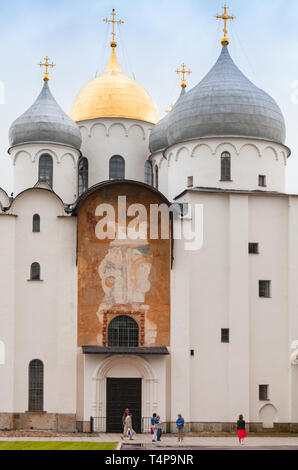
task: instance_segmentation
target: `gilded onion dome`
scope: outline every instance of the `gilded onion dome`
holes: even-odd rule
[[[193,139],[219,137],[240,137],[266,140],[278,143],[285,144],[285,122],[281,111],[274,99],[247,79],[235,64],[230,56],[227,45],[224,45],[220,56],[217,62],[204,79],[195,87],[186,94],[184,99],[178,102],[171,114],[171,118],[169,122],[167,138],[170,145]]]
[[[91,80],[81,89],[74,102],[70,114],[72,119],[76,122],[93,119],[102,118],[121,118],[134,119],[156,124],[158,121],[158,112],[155,104],[152,99],[143,87],[124,73],[117,59],[115,48],[117,44],[115,41],[112,45],[112,52],[109,62],[104,71],[101,75]]]
[[[60,144],[72,147],[76,149],[80,149],[82,141],[81,134],[79,128],[60,107],[54,98],[49,87],[48,78],[44,80],[44,85],[39,96],[32,106],[11,125],[9,132],[9,141],[11,147],[22,144],[29,143],[47,143]]]

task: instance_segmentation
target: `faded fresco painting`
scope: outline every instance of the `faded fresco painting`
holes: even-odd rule
[[[80,208],[78,218],[78,251],[79,289],[78,336],[79,346],[97,345],[102,346],[108,346],[108,334],[110,322],[119,316],[126,316],[135,320],[138,324],[140,333],[139,346],[170,346],[170,273],[171,239],[150,238],[150,222],[149,217],[145,235],[138,239],[133,239],[128,236],[122,237],[99,239],[97,232],[98,224],[104,217],[98,217],[98,208],[103,204],[108,204],[113,206],[118,221],[119,195],[125,196],[127,207],[138,202],[145,206],[149,215],[151,204],[159,205],[164,203],[157,194],[142,186],[138,186],[132,183],[110,185],[97,190],[86,198]],[[127,228],[121,227],[115,223],[116,233]],[[129,224],[130,220],[129,216],[126,223]]]

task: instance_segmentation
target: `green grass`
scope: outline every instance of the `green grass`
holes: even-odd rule
[[[24,451],[28,450],[29,451],[34,450],[43,451],[55,450],[70,451],[74,450],[81,451],[97,451],[116,450],[118,443],[107,443],[85,442],[25,442],[11,441],[9,442],[0,442],[0,451],[12,451]]]

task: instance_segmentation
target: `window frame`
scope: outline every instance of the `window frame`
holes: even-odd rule
[[[271,295],[272,289],[272,284],[270,280],[259,280],[259,298],[270,298],[273,296]],[[264,287],[264,296],[261,291]],[[263,285],[263,288],[261,284],[262,283],[267,283]]]
[[[145,163],[145,167],[144,169],[145,173],[145,177],[144,180],[145,184],[150,185],[148,186],[153,186],[153,181],[154,177],[153,172],[153,168],[152,164],[148,159]],[[149,172],[150,170],[150,176],[148,179]],[[150,164],[150,168],[149,170],[149,166]]]
[[[220,181],[223,182],[231,182],[232,180],[232,173],[231,156],[230,152],[226,151],[221,154],[221,162]]]
[[[33,282],[37,282],[41,281],[41,267],[40,263],[36,262],[35,262],[31,264],[30,271],[30,281]],[[34,273],[34,268],[37,268],[38,266],[38,272],[37,270],[35,275]]]
[[[28,411],[32,413],[44,413],[44,363],[39,359],[34,359],[29,363],[28,372]]]
[[[126,163],[124,158],[120,155],[115,155],[110,158],[109,163],[109,179],[110,181],[125,180],[126,172]],[[117,163],[115,165],[115,162],[119,162]],[[123,166],[120,166],[120,162],[121,164]],[[118,176],[113,176],[113,175],[117,175]],[[113,166],[114,163],[114,168]],[[121,177],[120,175],[121,172]]]
[[[89,187],[89,162],[87,158],[83,157],[79,159],[78,166],[78,195],[79,197],[83,194],[88,191]],[[80,166],[83,165],[82,167]]]
[[[260,385],[259,386],[259,401],[270,401],[269,394],[269,385],[267,384],[262,384]],[[265,397],[266,395],[266,399]]]
[[[221,331],[221,343],[225,344],[229,344],[230,342],[230,328],[222,328]]]
[[[112,319],[108,327],[108,346],[111,348],[138,348],[140,344],[140,328],[136,320],[131,317],[127,315],[120,315]]]
[[[41,219],[39,214],[34,214],[32,222],[32,232],[35,233],[40,233],[41,231]]]
[[[53,187],[53,179],[54,163],[53,158],[50,154],[46,153],[45,153],[40,156],[39,160],[38,171],[38,181],[41,182],[47,183],[52,189]],[[42,171],[45,175],[48,171],[49,172],[47,176],[41,175]],[[48,165],[44,163],[47,159]],[[42,168],[42,163],[44,166],[44,168]]]
[[[261,187],[267,187],[267,179],[266,175],[259,175],[258,178],[258,186]]]

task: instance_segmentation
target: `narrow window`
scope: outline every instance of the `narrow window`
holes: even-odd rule
[[[262,401],[268,401],[269,399],[269,385],[259,385],[259,400]]]
[[[257,243],[249,243],[249,247],[248,248],[249,254],[259,254],[259,244]]]
[[[155,167],[155,187],[158,191],[159,187],[159,170],[157,164]]]
[[[151,186],[153,185],[153,172],[152,165],[150,161],[146,161],[145,166],[145,183]]]
[[[40,281],[41,277],[40,279],[41,272],[40,265],[39,263],[34,263],[31,265],[30,280],[33,281]]]
[[[221,156],[221,181],[231,181],[231,156],[229,152],[223,152]]]
[[[224,343],[229,343],[230,341],[230,330],[228,329],[222,329],[221,332],[221,342]]]
[[[120,316],[112,320],[109,326],[108,333],[108,343],[109,347],[127,347],[133,348],[139,346],[139,326],[135,320],[127,316]]]
[[[110,180],[120,180],[125,179],[125,161],[123,157],[119,156],[113,156],[110,160],[109,176]]]
[[[33,217],[33,233],[39,233],[40,231],[40,216],[37,214],[36,213]]]
[[[43,412],[44,406],[43,401],[44,403],[44,366],[41,360],[32,360],[29,365],[29,412]]]
[[[271,296],[271,281],[265,281],[261,280],[263,281],[259,281],[259,297],[266,298],[270,298]]]
[[[79,196],[88,190],[89,184],[89,163],[86,157],[79,159],[78,170],[78,190]]]
[[[42,182],[46,182],[52,189],[53,185],[53,160],[51,156],[47,154],[45,154],[40,157],[39,164],[39,181]]]
[[[258,179],[258,183],[260,187],[266,187],[266,176],[264,175],[259,175]]]
[[[187,178],[187,187],[189,188],[193,187],[193,176],[191,176]]]

